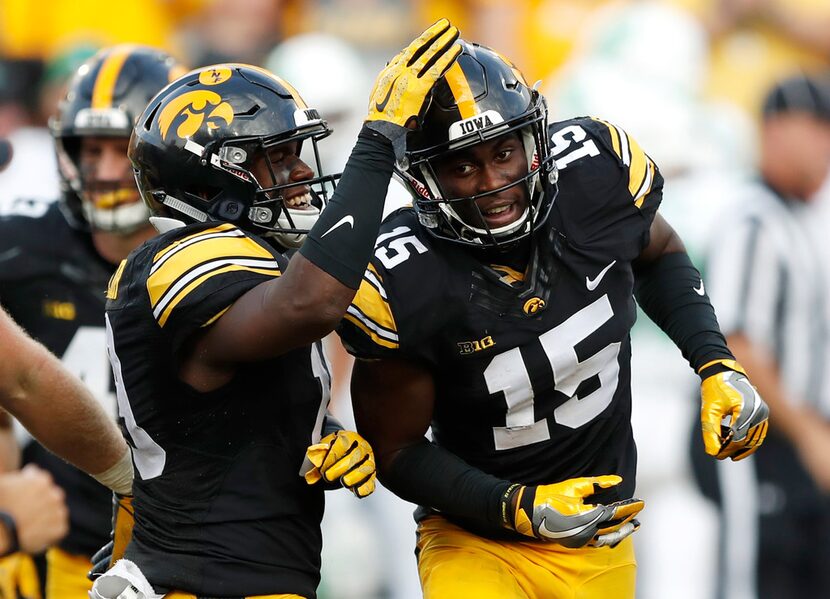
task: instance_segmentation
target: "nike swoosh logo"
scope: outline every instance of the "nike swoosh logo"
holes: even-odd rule
[[[594,291],[597,287],[605,275],[615,264],[616,259],[609,264],[593,279],[591,279],[586,275],[586,286],[589,291]]]
[[[693,287],[693,289],[700,297],[704,296],[705,292],[704,284],[701,278],[699,287]]]
[[[333,225],[325,232],[321,235],[321,239],[334,230],[343,225],[347,223],[350,227],[354,227],[354,220],[352,215],[347,215],[342,218]]]
[[[386,95],[382,102],[376,104],[376,108],[378,112],[383,112],[391,96],[392,91],[395,84],[400,75],[398,75],[392,82],[390,85]]]

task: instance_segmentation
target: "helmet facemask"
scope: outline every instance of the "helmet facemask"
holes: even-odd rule
[[[528,236],[547,219],[556,191],[555,185],[557,173],[553,157],[548,155],[544,161],[539,160],[539,155],[547,155],[546,140],[541,133],[545,128],[533,121],[493,127],[449,144],[450,149],[432,154],[428,150],[420,160],[416,152],[412,153],[408,170],[400,173],[416,194],[415,203],[421,223],[437,236],[458,243],[480,247],[510,248],[521,239]],[[440,164],[461,149],[510,135],[512,133],[518,134],[528,168],[514,180],[497,188],[473,195],[454,197],[442,187],[438,174]],[[523,186],[527,204],[522,215],[508,224],[495,228],[489,226],[476,201],[489,196],[493,196],[518,186]]]
[[[112,137],[95,141],[90,138],[80,138],[77,142],[79,149],[76,160],[78,176],[73,179],[72,189],[81,200],[81,209],[84,219],[93,230],[127,236],[148,225],[149,211],[138,193],[126,153],[126,138]],[[122,158],[123,168],[120,176],[110,175],[104,178],[99,177],[97,161],[101,158],[84,157],[83,143],[106,144],[109,140],[122,141],[125,145]]]

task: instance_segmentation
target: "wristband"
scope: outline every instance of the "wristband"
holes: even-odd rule
[[[93,478],[119,495],[131,495],[134,475],[134,471],[131,452],[128,447],[122,456],[115,465],[103,472],[93,476]]]
[[[698,369],[697,373],[702,380],[722,372],[733,371],[746,375],[746,373],[742,366],[734,360],[724,359],[719,359],[708,362]]]
[[[0,555],[2,557],[18,552],[20,549],[18,533],[16,523],[13,517],[7,512],[0,511],[0,523],[6,527],[9,545],[5,552]]]

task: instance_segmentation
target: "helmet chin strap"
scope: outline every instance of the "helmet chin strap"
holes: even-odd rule
[[[299,210],[286,207],[277,219],[277,223],[281,228],[288,229],[302,229],[307,231],[311,229],[319,217],[320,213],[320,209],[315,206],[312,206],[308,209]],[[306,237],[306,233],[296,233],[274,232],[269,235],[284,247],[293,249],[301,246]]]
[[[459,216],[452,206],[446,203],[443,203],[438,206],[448,217],[454,219],[466,229],[474,233],[479,236],[499,238],[514,233],[522,228],[527,221],[530,213],[530,209],[527,205],[524,211],[518,219],[504,226],[493,229],[488,229],[477,227],[470,225]]]

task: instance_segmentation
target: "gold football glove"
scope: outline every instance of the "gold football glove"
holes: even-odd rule
[[[701,385],[701,421],[703,438],[706,452],[718,459],[730,458],[735,462],[748,456],[758,449],[763,442],[767,432],[769,411],[768,407],[749,381],[743,368],[734,360],[718,360],[702,366],[701,371],[718,364],[730,369],[704,378]]]
[[[461,46],[454,43],[459,35],[458,29],[446,19],[440,19],[391,60],[378,76],[370,96],[369,109],[366,121],[387,121],[405,128],[411,118],[416,117],[420,114],[427,96],[435,83],[446,71],[461,52]]]
[[[588,545],[599,547],[615,545],[639,528],[639,522],[633,518],[644,508],[644,501],[637,499],[630,499],[606,505],[584,503],[585,498],[596,493],[599,488],[610,488],[622,482],[622,478],[615,475],[577,478],[549,485],[531,486],[515,485],[505,493],[502,509],[509,527],[526,536],[557,543],[570,548],[576,548]]]
[[[370,444],[357,433],[352,431],[340,430],[325,437],[318,443],[307,447],[306,456],[314,466],[305,475],[306,483],[313,484],[324,478],[328,482],[339,480],[341,484],[360,498],[370,495],[375,490],[376,470],[373,452]]]

